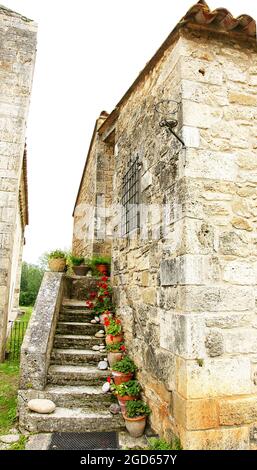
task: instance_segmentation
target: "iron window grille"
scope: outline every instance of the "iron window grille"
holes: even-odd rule
[[[140,186],[140,167],[138,155],[135,159],[130,159],[127,171],[123,177],[122,186],[122,222],[121,227],[123,236],[130,234],[133,231],[139,228],[140,224],[139,198]]]

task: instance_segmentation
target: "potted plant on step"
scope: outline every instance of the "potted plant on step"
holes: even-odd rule
[[[118,385],[113,385],[112,389],[113,389],[114,393],[117,397],[121,410],[122,413],[124,414],[126,410],[126,405],[127,401],[136,400],[138,399],[141,390],[141,386],[137,380],[131,380]]]
[[[115,385],[119,385],[132,379],[135,371],[136,371],[136,366],[134,362],[127,356],[124,357],[124,358],[114,364],[112,368],[112,374]]]
[[[124,353],[126,348],[125,347],[123,343],[119,342],[120,343],[111,343],[106,346],[107,352],[107,359],[109,363],[110,367],[112,367],[116,362],[120,361],[123,357],[123,353]]]
[[[70,258],[70,260],[74,274],[80,276],[86,276],[89,270],[90,270],[90,266],[88,266],[85,262],[85,261],[84,257],[74,256],[76,255],[71,255]]]
[[[66,260],[67,256],[65,252],[60,250],[54,250],[48,254],[48,264],[50,271],[55,272],[64,272],[66,268]]]
[[[109,276],[110,274],[110,270],[111,258],[109,257],[100,256],[96,257],[93,257],[92,262],[92,267],[93,265],[98,273],[103,275],[104,274]]]
[[[104,320],[104,325],[106,329],[106,344],[108,345],[110,344],[121,343],[123,339],[121,323],[120,319],[108,318]]]
[[[151,413],[150,409],[147,404],[140,400],[131,401],[127,401],[126,406],[126,410],[124,416],[126,428],[131,436],[136,438],[142,436],[144,432],[146,424],[147,416]]]

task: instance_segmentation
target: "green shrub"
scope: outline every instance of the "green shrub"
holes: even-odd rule
[[[113,390],[115,393],[116,394],[122,397],[125,396],[137,396],[139,395],[141,390],[141,386],[137,380],[130,380],[130,381],[123,383],[119,385],[113,385]]]
[[[111,319],[109,320],[108,321],[109,325],[108,325],[106,330],[106,334],[114,336],[121,334],[122,329],[121,324],[119,320]]]
[[[132,401],[127,401],[126,406],[126,413],[127,417],[132,418],[138,417],[141,416],[146,416],[150,414],[152,412],[151,411],[147,404],[140,400],[130,400]]]
[[[84,257],[80,257],[71,255],[69,258],[72,265],[73,266],[79,266],[83,264],[84,262]]]
[[[171,442],[172,443],[169,443],[163,439],[155,438],[149,438],[149,450],[182,450],[182,448],[179,440],[176,436]]]
[[[68,254],[63,251],[59,250],[55,250],[47,254],[49,260],[50,259],[60,259],[58,258],[66,259]]]
[[[112,366],[112,370],[123,373],[134,373],[136,370],[137,369],[135,363],[127,356],[125,356],[122,360],[117,362]]]
[[[111,257],[96,256],[92,258],[91,263],[94,266],[101,264],[103,264],[110,265],[111,263]]]
[[[121,351],[121,346],[125,345],[124,344],[123,342],[118,342],[120,343],[115,343],[107,344],[106,347],[107,351],[110,352],[121,352],[122,350]]]

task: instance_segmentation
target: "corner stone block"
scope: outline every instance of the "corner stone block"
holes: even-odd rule
[[[194,399],[199,398],[224,397],[224,396],[243,395],[251,394],[252,387],[251,376],[251,366],[249,358],[240,358],[204,359],[201,361],[186,361],[177,357],[177,389],[179,394],[186,398]]]
[[[215,428],[219,427],[218,405],[218,401],[214,399],[210,399],[188,400],[185,399],[175,392],[173,394],[173,402],[174,416],[175,420],[185,428],[189,430],[199,430]]]
[[[184,175],[180,175],[183,176],[197,178],[206,178],[221,181],[235,181],[237,177],[238,172],[238,168],[236,162],[236,154],[206,151],[196,151],[193,149],[188,149],[187,153],[187,157],[186,166],[184,169]]]
[[[230,285],[226,287],[184,286],[180,286],[178,309],[191,312],[206,312],[241,311],[254,310],[255,306],[255,292],[253,287]]]
[[[203,315],[192,314],[194,315],[163,311],[160,313],[160,347],[180,356],[184,358],[191,359],[206,357],[205,347],[204,343],[205,339],[205,323]]]

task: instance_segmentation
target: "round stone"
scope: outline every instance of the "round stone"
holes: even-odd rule
[[[9,434],[11,435],[6,435],[0,436],[0,441],[6,444],[11,444],[19,441],[20,437],[19,435],[15,434]]]
[[[95,323],[99,323],[100,322],[100,318],[96,316],[95,315],[94,320],[97,322]]]
[[[45,399],[33,399],[28,402],[28,408],[32,411],[43,414],[49,414],[53,412],[55,410],[56,406],[51,400]]]
[[[107,393],[110,389],[110,384],[109,382],[105,382],[102,387],[102,389],[103,393]]]
[[[92,348],[93,351],[99,351],[100,350],[100,346],[96,345],[95,344]]]
[[[105,336],[104,333],[98,332],[95,334],[96,339],[97,338],[103,338]]]
[[[91,322],[92,324],[96,324],[97,323],[95,319],[92,319]]]
[[[105,361],[100,361],[98,365],[98,369],[100,370],[104,370],[108,369],[108,363]]]
[[[99,330],[99,333],[104,334],[105,334],[105,331],[103,330]]]
[[[109,409],[111,413],[115,415],[119,413],[120,413],[121,409],[119,405],[114,403],[112,404],[111,405]]]

